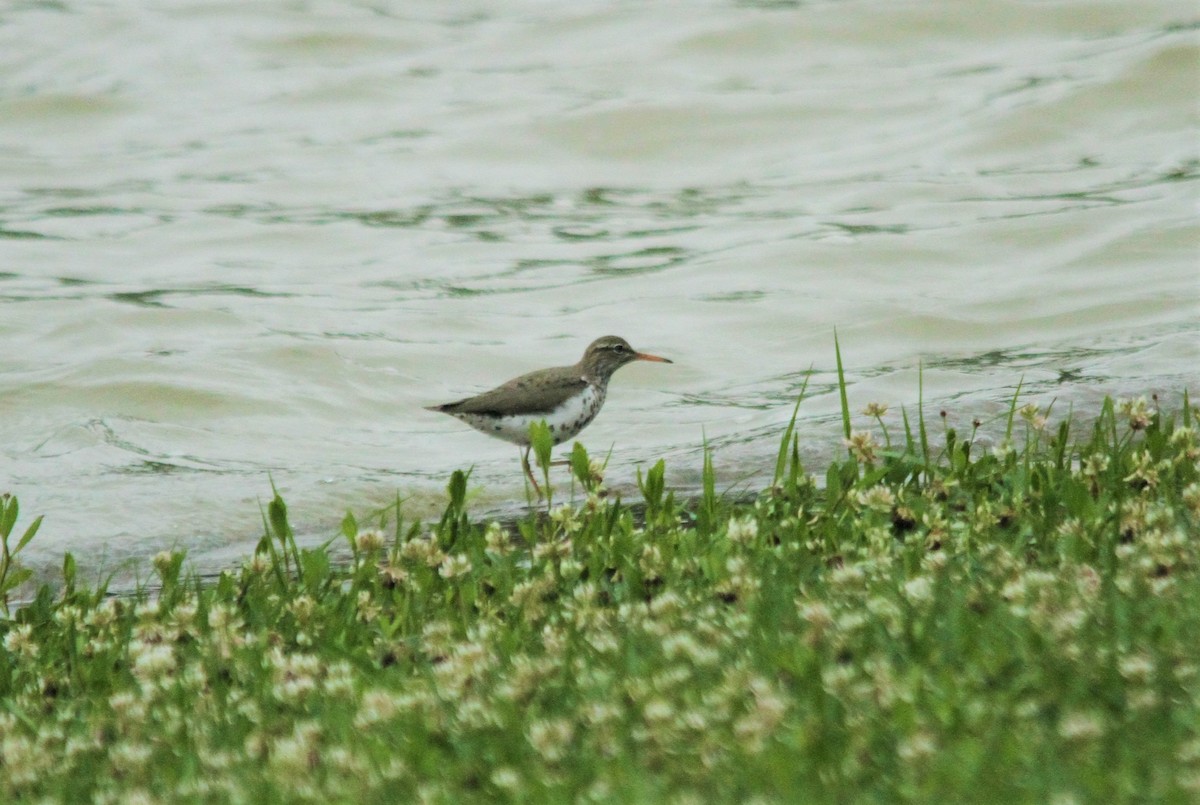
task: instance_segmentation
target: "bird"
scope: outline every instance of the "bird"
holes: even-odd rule
[[[530,424],[544,420],[556,445],[577,435],[595,418],[605,401],[609,381],[616,370],[633,361],[674,363],[665,357],[635,351],[624,338],[610,335],[598,338],[589,345],[577,364],[536,370],[512,379],[489,391],[450,403],[428,406],[426,410],[450,415],[486,434],[524,447],[521,457],[522,468],[540,499],[542,492],[530,468],[529,455],[531,449]]]

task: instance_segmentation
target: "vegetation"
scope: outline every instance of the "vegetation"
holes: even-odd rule
[[[720,497],[706,451],[703,495],[683,502],[664,486],[662,462],[638,478],[645,503],[635,507],[604,495],[600,468],[576,445],[571,464],[580,499],[508,526],[472,523],[466,506],[468,475],[453,474],[446,511],[437,523],[407,522],[399,504],[362,527],[348,514],[341,530],[353,556],[347,565],[331,562],[331,549],[299,550],[278,494],[265,511],[263,540],[245,566],[207,585],[186,574],[181,552],[155,556],[156,588],[122,599],[77,584],[69,555],[58,592],[48,587],[0,621],[0,802],[719,802],[974,801],[1003,802],[1196,801],[1200,793],[1200,443],[1187,394],[1172,414],[1144,401],[1106,402],[1084,434],[1036,406],[1010,407],[1003,442],[989,451],[944,425],[935,448],[924,418],[867,406],[875,431],[854,431],[844,402],[847,455],[827,468],[821,485],[801,467],[794,417],[782,439],[773,485],[748,504]],[[0,513],[6,577],[18,503],[7,498]]]

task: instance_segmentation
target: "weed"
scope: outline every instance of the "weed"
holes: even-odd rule
[[[633,801],[916,801],[1189,800],[1200,796],[1200,447],[1187,394],[1175,417],[1139,401],[1105,403],[1089,429],[1050,420],[1051,408],[1009,406],[1004,442],[987,451],[946,424],[941,452],[931,446],[923,408],[901,412],[904,440],[888,436],[885,406],[868,407],[880,434],[853,431],[838,354],[846,454],[823,470],[824,489],[800,466],[796,407],[779,444],[772,484],[748,504],[720,494],[706,444],[700,498],[681,501],[665,483],[663,461],[638,476],[642,508],[604,495],[602,470],[577,443],[569,465],[587,500],[507,525],[473,523],[465,506],[469,473],[451,476],[446,511],[436,523],[404,522],[399,501],[365,527],[350,513],[340,521],[351,559],[337,565],[327,548],[298,549],[284,500],[274,491],[255,556],[206,585],[187,575],[179,551],[153,558],[158,587],[117,599],[75,583],[75,559],[66,557],[61,591],[46,587],[0,622],[0,800],[9,801]],[[38,519],[9,550],[18,512],[14,497],[0,505],[0,593],[22,578],[14,559],[37,531]],[[548,483],[549,451],[537,450],[537,463]]]

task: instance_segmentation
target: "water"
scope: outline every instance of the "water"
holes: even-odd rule
[[[1001,412],[1022,378],[1031,402],[1088,405],[1104,394],[1195,391],[1200,353],[1199,16],[1194,2],[860,2],[798,3],[192,3],[10,2],[0,10],[0,487],[19,494],[24,512],[48,515],[29,558],[51,568],[66,549],[108,569],[168,546],[184,546],[201,567],[231,562],[250,552],[273,478],[305,535],[326,537],[347,507],[362,513],[403,496],[415,512],[434,509],[449,471],[472,465],[479,511],[523,497],[516,450],[421,407],[474,393],[535,367],[574,362],[590,339],[611,332],[677,363],[623,368],[584,443],[611,456],[609,482],[627,489],[638,465],[666,455],[681,486],[694,482],[702,438],[714,445],[723,486],[750,482],[772,452],[811,367],[799,428],[813,461],[837,449],[833,337],[836,326],[856,409],[873,400],[914,409],[921,365],[927,402],[960,424]]]

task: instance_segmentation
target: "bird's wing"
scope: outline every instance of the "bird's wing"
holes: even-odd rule
[[[540,372],[535,372],[513,379],[494,389],[479,395],[436,407],[438,411],[450,414],[536,414],[549,413],[572,395],[581,392],[588,384],[580,375],[578,367],[571,366]]]

